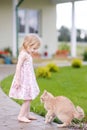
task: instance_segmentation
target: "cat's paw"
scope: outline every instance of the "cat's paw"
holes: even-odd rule
[[[49,123],[47,122],[49,121],[45,120],[45,124]]]
[[[57,124],[57,127],[62,128],[62,127],[66,127],[67,126],[64,122],[63,124]]]

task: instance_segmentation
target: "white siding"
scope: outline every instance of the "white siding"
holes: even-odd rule
[[[54,6],[50,6],[48,7],[44,7],[43,14],[43,19],[42,24],[43,22],[42,26],[43,24],[42,28],[43,27],[42,29],[43,31],[42,30],[43,34],[42,32],[43,36],[42,34],[43,38],[44,44],[48,44],[48,49],[50,50],[48,50],[50,54],[54,53],[54,52],[57,48],[57,43],[56,28],[56,10],[55,6],[53,7]]]
[[[4,49],[6,47],[12,47],[12,0],[0,0],[0,49]]]
[[[53,52],[56,50],[57,44],[56,27],[56,5],[54,4],[49,0],[41,1],[43,0],[24,0],[20,7],[21,8],[33,9],[37,9],[41,10],[42,17],[41,18],[41,30],[42,34],[41,36],[43,43],[41,47],[41,50],[39,51],[43,52],[44,50],[44,45],[48,45],[48,50],[49,54],[55,53]],[[0,49],[7,47],[11,47],[12,49],[13,43],[13,13],[12,0],[0,0]],[[19,39],[19,45],[20,43],[21,39],[20,41]]]

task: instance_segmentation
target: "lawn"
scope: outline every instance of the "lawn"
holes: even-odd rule
[[[44,89],[48,90],[50,92],[55,96],[62,95],[66,96],[72,100],[72,101],[75,105],[75,106],[79,105],[80,106],[84,109],[86,117],[86,122],[87,120],[87,66],[84,66],[80,68],[65,67],[61,67],[59,68],[59,72],[54,73],[53,72],[51,77],[50,79],[44,78],[37,78],[37,81],[39,85],[40,89],[40,94],[33,102],[32,100],[31,107],[31,111],[35,111],[34,112],[44,116],[46,111],[44,110],[43,105],[42,103],[41,105],[40,99],[40,95],[43,93]],[[2,86],[3,92],[4,90],[7,95],[8,95],[9,90],[12,80],[13,76],[11,75],[9,76],[3,80],[2,80],[0,84],[1,84],[0,86]],[[23,102],[20,100],[16,100],[17,102],[21,104]]]

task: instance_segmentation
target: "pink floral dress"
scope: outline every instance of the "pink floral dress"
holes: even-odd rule
[[[31,55],[24,51],[22,51],[21,53],[20,51],[19,58],[21,58],[24,54],[26,57],[26,59],[23,63],[21,67],[21,72],[20,79],[19,83],[20,81],[20,86],[17,90],[17,88],[15,88],[15,86],[16,75],[14,75],[14,76],[11,87],[9,93],[9,97],[17,99],[30,100],[35,99],[38,95],[40,91],[37,83],[34,71],[32,57]]]

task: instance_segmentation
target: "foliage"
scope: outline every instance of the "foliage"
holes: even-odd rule
[[[36,70],[36,76],[39,77],[50,78],[51,77],[51,73],[48,67],[38,67]]]
[[[61,43],[59,47],[59,50],[65,50],[70,51],[70,47],[69,44],[65,43]]]
[[[76,68],[80,68],[82,65],[82,60],[76,58],[72,60],[72,67]]]
[[[59,35],[58,40],[61,41],[70,41],[70,30],[66,27],[62,26],[59,31]]]
[[[48,65],[47,63],[47,68],[48,66],[49,71],[54,72],[58,72],[59,70],[58,66],[54,63],[49,63]]]
[[[4,48],[4,51],[7,52],[11,55],[12,55],[12,51],[10,47],[8,47]]]
[[[36,68],[36,76],[39,77],[50,78],[51,76],[51,72],[58,72],[59,68],[58,67],[55,63],[49,63],[45,66]]]
[[[62,27],[58,30],[58,41],[70,41],[71,33],[70,29],[64,26],[60,26]],[[82,30],[80,29],[76,29],[77,37],[76,36],[77,41],[83,42],[87,42],[87,39],[86,30],[84,30],[84,37],[81,36],[82,32]]]
[[[83,54],[83,60],[86,61],[87,61],[87,50],[85,50]]]

